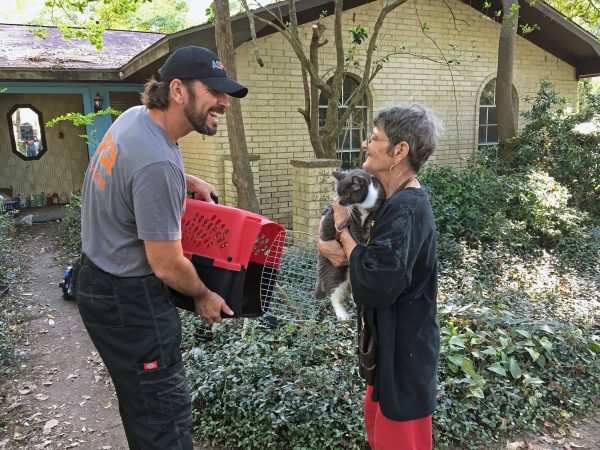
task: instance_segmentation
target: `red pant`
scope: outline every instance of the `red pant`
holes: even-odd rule
[[[373,386],[367,386],[367,389],[364,402],[364,417],[368,441],[372,450],[432,450],[432,417],[428,416],[420,419],[400,422],[391,420],[385,417],[382,413],[378,402],[374,402],[371,398]]]

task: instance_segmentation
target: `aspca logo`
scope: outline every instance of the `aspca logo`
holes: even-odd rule
[[[213,60],[212,63],[212,68],[215,69],[223,70],[225,69],[224,66],[221,61],[215,60]]]

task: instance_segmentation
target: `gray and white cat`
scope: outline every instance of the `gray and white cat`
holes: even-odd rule
[[[378,180],[363,169],[356,169],[346,172],[333,172],[332,175],[338,180],[337,187],[338,200],[341,205],[351,209],[351,216],[348,223],[349,231],[358,244],[364,244],[369,234],[370,224],[379,208],[385,199],[385,192]],[[344,305],[345,300],[351,292],[348,266],[338,267],[333,266],[329,260],[318,252],[317,269],[317,277],[314,294],[316,299],[322,299],[330,296],[332,305],[338,319],[344,321],[349,320],[349,315]],[[325,240],[335,239],[336,233],[332,206],[330,205],[324,210],[320,224],[320,239]]]

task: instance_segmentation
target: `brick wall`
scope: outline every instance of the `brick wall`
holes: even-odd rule
[[[464,166],[477,145],[479,95],[487,82],[495,76],[500,25],[488,19],[484,19],[476,10],[457,0],[447,2],[458,20],[454,21],[444,2],[430,0],[417,3],[418,16],[413,3],[407,2],[389,16],[381,32],[376,57],[406,49],[403,54],[392,55],[370,88],[370,116],[381,107],[399,103],[419,103],[433,108],[444,122],[445,130],[440,148],[431,158],[433,164]],[[260,53],[265,65],[261,69],[254,60],[252,43],[246,43],[235,50],[239,81],[249,87],[249,95],[241,101],[249,153],[260,155],[260,202],[263,214],[291,228],[292,224],[292,167],[289,160],[313,157],[305,122],[296,109],[304,106],[304,96],[298,61],[290,46],[279,34],[272,34],[259,40]],[[516,51],[514,82],[519,98],[520,111],[529,109],[523,97],[535,95],[542,77],[554,82],[558,92],[574,105],[577,87],[574,68],[519,36]],[[223,124],[217,136],[206,138],[196,135],[185,138],[182,142],[187,170],[216,184],[223,191],[223,157],[228,151],[226,132]],[[380,2],[374,2],[345,12],[343,29],[360,24],[370,29],[378,13]],[[331,67],[335,55],[331,44],[322,48],[321,71]],[[434,61],[443,59],[441,51],[447,60],[455,59],[461,62],[451,69]],[[302,27],[303,42],[307,45],[309,39],[310,23]],[[332,44],[332,17],[326,19],[328,38]],[[430,26],[427,36],[421,31],[419,19]],[[418,54],[422,57],[409,55],[405,52]],[[358,52],[358,60],[364,55]]]

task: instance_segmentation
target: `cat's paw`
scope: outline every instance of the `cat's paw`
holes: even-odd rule
[[[338,320],[343,321],[348,321],[350,320],[350,316],[346,309],[340,306],[334,306],[335,313]]]

